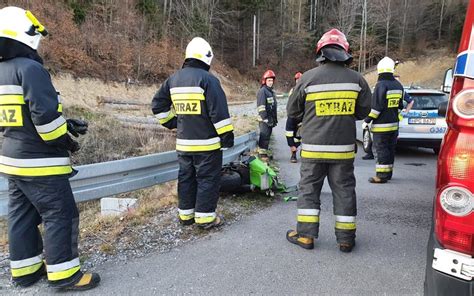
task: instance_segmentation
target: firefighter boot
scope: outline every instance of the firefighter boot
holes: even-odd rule
[[[387,182],[387,180],[383,178],[381,178],[377,176],[373,177],[372,177],[367,180],[371,183],[378,184],[382,184]]]
[[[296,151],[293,151],[291,154],[290,162],[293,163],[297,163],[297,160]]]
[[[339,243],[339,250],[342,252],[348,253],[352,251],[356,244],[355,241],[351,243]]]
[[[314,247],[314,239],[312,238],[306,237],[301,235],[297,233],[297,231],[292,230],[288,230],[286,236],[287,240],[291,243],[295,244],[305,249],[313,249]]]
[[[195,222],[195,221],[194,217],[189,219],[183,219],[179,216],[178,215],[178,220],[181,225],[185,226],[189,226],[194,224]]]
[[[59,281],[58,283],[54,283],[50,284],[51,287],[58,290],[81,291],[89,290],[97,287],[101,280],[100,276],[96,273],[83,273],[79,271],[70,278],[63,280]]]
[[[224,220],[222,216],[218,215],[217,215],[215,219],[211,222],[207,223],[197,224],[197,225],[199,228],[207,230],[212,228],[216,228],[221,226],[224,224]]]
[[[45,264],[42,264],[42,265],[37,271],[32,274],[15,278],[16,277],[12,277],[12,284],[16,287],[21,287],[23,288],[28,287],[34,284],[46,276],[46,271]]]

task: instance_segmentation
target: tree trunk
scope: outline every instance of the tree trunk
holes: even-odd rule
[[[441,2],[442,6],[441,4],[441,10],[439,23],[438,36],[438,41],[442,40],[441,39],[442,26],[443,22],[444,12],[445,4],[445,0],[442,0]]]
[[[404,14],[403,12],[402,30],[402,34],[400,44],[400,50],[403,51],[405,46],[405,38],[407,23],[408,4],[408,0],[404,0],[404,4],[403,8]]]
[[[391,15],[390,6],[391,0],[388,0],[387,11],[386,26],[386,30],[385,47],[385,56],[388,56],[388,48],[389,40],[390,22]]]
[[[299,0],[299,4],[298,17],[298,22],[297,31],[298,35],[300,33],[301,23],[301,16],[302,4],[302,0]]]

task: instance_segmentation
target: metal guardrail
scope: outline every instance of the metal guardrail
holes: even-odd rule
[[[177,179],[178,175],[178,168],[177,155],[176,151],[171,151],[144,156],[134,157],[121,160],[85,165],[74,168],[79,171],[77,175],[70,179],[72,188],[76,202],[82,202],[132,191],[171,181]],[[224,163],[235,161],[242,152],[255,148],[256,144],[256,132],[252,132],[236,138],[233,147],[224,151],[223,156]],[[6,179],[0,177],[0,217],[8,214],[8,184]]]

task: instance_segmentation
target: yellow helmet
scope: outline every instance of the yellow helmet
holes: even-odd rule
[[[44,26],[41,24],[31,12],[17,7],[10,6],[0,9],[0,37],[12,39],[24,44],[35,50],[37,50],[42,36],[46,36],[48,33]]]
[[[187,46],[185,56],[186,59],[191,58],[197,59],[205,63],[210,66],[212,61],[213,55],[212,49],[208,42],[202,38],[200,37],[196,37],[191,40]]]

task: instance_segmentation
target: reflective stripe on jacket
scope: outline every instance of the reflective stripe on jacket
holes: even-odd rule
[[[54,88],[49,74],[40,63],[31,59],[21,57],[0,62],[0,126],[4,133],[4,138],[0,160],[0,172],[9,176],[36,177],[71,174],[72,170],[69,158],[68,145],[71,141],[67,131],[67,124],[65,119],[62,115],[62,106],[58,94]]]
[[[338,63],[326,63],[304,73],[290,98],[287,106],[288,116],[298,122],[302,122],[302,158],[325,162],[344,161],[353,161],[355,156],[356,130],[355,121],[366,117],[370,109],[370,98],[371,94],[368,84],[360,74]]]
[[[393,132],[398,131],[399,125],[399,110],[403,109],[404,89],[400,82],[395,79],[392,74],[389,73],[379,74],[379,79],[375,87],[372,99],[371,111],[365,121],[369,123],[372,121],[371,132],[379,133],[382,132]]]
[[[225,134],[233,132],[233,126],[230,117],[226,97],[218,79],[203,68],[185,64],[185,66],[167,79],[163,84],[152,100],[152,110],[161,125],[171,129],[177,128],[177,134],[176,151],[190,153],[210,151],[216,150],[221,148],[221,139]]]

